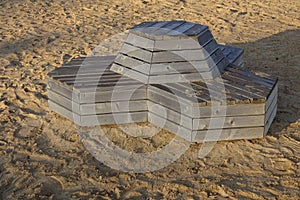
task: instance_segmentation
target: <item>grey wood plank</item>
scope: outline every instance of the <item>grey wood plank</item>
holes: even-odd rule
[[[251,81],[262,85],[269,88],[272,88],[275,82],[268,79],[261,77],[251,73],[244,70],[240,70],[233,67],[228,67],[228,69],[227,70],[234,73],[235,74],[237,74],[242,78],[246,80],[251,80]]]
[[[151,64],[151,72],[150,74],[154,75],[159,74],[163,74],[170,73],[176,71],[183,73],[181,72],[207,72],[211,71],[214,67],[218,66],[221,70],[227,66],[228,64],[227,60],[223,59],[224,58],[221,51],[219,49],[212,53],[206,60],[198,61],[191,61],[175,62],[165,63]]]
[[[172,74],[166,75],[168,74],[158,75],[150,75],[149,78],[149,84],[158,84],[167,83],[184,82],[188,82],[200,80],[206,80],[213,79],[220,75],[219,70],[216,68],[211,71],[212,72],[208,72],[198,73],[199,72],[193,73],[186,73],[176,74]]]
[[[183,114],[181,114],[173,110],[167,108],[162,105],[155,103],[151,101],[148,101],[148,111],[157,115],[165,119],[175,122],[180,125],[187,128],[192,129],[193,127],[193,119]]]
[[[133,79],[141,82],[142,83],[148,83],[149,76],[140,72],[125,67],[116,63],[115,63],[111,66],[110,70],[111,70],[117,73],[124,75]]]
[[[154,39],[158,37],[151,33],[155,32],[154,31],[159,29],[165,25],[169,23],[171,23],[171,21],[158,21],[146,26],[140,27],[135,27],[129,30],[130,32],[140,36],[155,40]]]
[[[141,122],[146,122],[148,117],[148,113],[146,112],[121,113],[109,114],[96,115],[86,116],[82,116],[78,115],[63,107],[55,103],[50,100],[48,102],[50,109],[72,121],[76,124],[80,126],[93,126],[104,125],[115,124],[117,120],[118,124],[132,123]]]
[[[184,30],[184,34],[185,34],[189,36],[194,35],[198,35],[205,31],[206,30],[208,30],[208,26],[203,25],[199,24],[195,24],[194,26],[189,29],[185,31]]]
[[[165,40],[156,40],[155,43],[154,47],[154,51],[171,50],[181,50],[196,49],[200,49],[207,44],[213,39],[213,37],[210,32],[211,31],[205,31],[198,36],[199,37],[180,38]]]
[[[225,105],[227,106],[221,105],[217,106],[213,109],[209,106],[200,106],[197,104],[193,104],[193,98],[188,97],[184,94],[175,92],[177,93],[176,96],[168,91],[157,88],[158,87],[151,86],[148,90],[148,98],[152,101],[175,111],[181,112],[181,109],[185,112],[182,114],[189,116],[193,118],[202,118],[216,116],[238,116],[257,115],[261,115],[265,114],[265,103],[257,104],[245,104]],[[180,104],[183,108],[180,109]],[[216,113],[211,113],[214,111]]]
[[[124,113],[106,114],[100,115],[86,116],[82,116],[81,119],[81,126],[96,126],[101,125],[120,124],[134,123],[143,122],[147,122],[148,118],[148,112],[135,112],[131,113]]]
[[[270,93],[267,98],[266,105],[266,110],[269,108],[275,97],[277,100],[278,94],[278,81],[274,86],[272,90],[271,89]]]
[[[159,29],[158,29],[151,33],[154,35],[157,36],[161,36],[166,35],[171,31],[175,29],[186,22],[182,21],[174,21],[176,20],[169,22],[171,23],[166,24]],[[156,41],[158,41],[157,39],[156,37]]]
[[[81,114],[80,108],[80,104],[75,102],[76,101],[72,101],[72,97],[71,96],[68,98],[49,89],[50,90],[47,90],[48,99],[53,102],[60,105],[69,110],[79,115]]]
[[[186,22],[184,23],[178,27],[177,27],[170,32],[169,31],[168,36],[172,36],[185,35],[184,32],[185,32],[191,28],[197,25],[195,23],[187,22]]]
[[[104,102],[113,101],[132,100],[140,100],[147,99],[146,88],[141,88],[139,89],[133,88],[134,91],[130,90],[130,88],[125,88],[123,89],[114,91],[113,95],[112,96],[112,91],[104,91],[106,92],[100,91],[102,92],[97,91],[93,91],[82,93],[80,95],[80,103],[87,103]]]
[[[275,106],[277,106],[278,103],[277,98],[278,97],[274,97],[270,105],[268,106],[270,107],[267,107],[265,116],[266,124],[268,119],[269,121],[270,116],[271,116]]]
[[[277,110],[277,105],[276,103],[272,109],[271,108],[272,112],[269,116],[269,117],[266,122],[264,131],[264,135],[266,135],[268,132],[272,123],[276,116]]]
[[[253,116],[238,116],[222,117],[214,118],[216,117],[208,118],[194,119],[193,122],[193,130],[200,130],[215,129],[219,129],[236,128],[251,127],[264,126],[265,122],[265,116],[263,115],[257,115]]]
[[[152,58],[151,63],[159,63],[183,61],[187,61],[206,60],[218,47],[215,41],[216,40],[211,40],[207,45],[200,49],[182,50],[174,51],[176,50],[168,51],[154,52]]]
[[[151,63],[152,56],[152,52],[145,49],[140,48],[126,43],[124,43],[120,51],[120,53],[127,55],[131,57],[136,58],[142,61],[149,63]]]
[[[175,134],[179,136],[188,141],[191,141],[191,135],[192,131],[188,129],[171,122],[151,112],[149,112],[148,117],[149,122],[150,122],[158,127],[162,128]]]
[[[193,131],[192,134],[192,142],[201,142],[216,141],[231,140],[248,139],[261,138],[263,137],[264,127],[252,127],[248,128],[240,128],[226,129],[199,131]]]
[[[104,102],[98,103],[80,104],[73,101],[72,100],[65,97],[50,90],[48,90],[48,96],[51,101],[56,103],[77,114],[82,115],[104,114],[109,113],[130,112],[143,111],[147,111],[148,107],[147,106],[147,101],[145,100],[138,100],[120,101]]]
[[[129,33],[125,41],[125,43],[130,44],[134,46],[146,49],[150,51],[153,51],[154,49],[154,40],[148,39],[150,38],[142,37],[142,36],[131,33]]]
[[[118,55],[114,61],[116,63],[125,67],[130,68],[136,71],[138,71],[144,74],[149,75],[150,69],[150,64],[134,58],[128,56],[123,54],[118,54]]]
[[[262,96],[263,96],[266,98],[270,91],[270,88],[256,82],[251,79],[247,78],[248,77],[238,76],[240,75],[232,72],[226,71],[220,76],[223,78],[224,82],[229,82],[227,83],[231,84],[235,86],[239,86],[242,89],[246,91],[261,95]],[[228,69],[227,67],[226,70]]]
[[[87,103],[104,102],[111,101],[112,99],[116,101],[129,99],[133,100],[146,99],[146,89],[145,85],[136,85],[132,88],[128,87],[112,88],[116,90],[109,90],[103,91],[102,88],[86,88],[81,90],[81,91],[66,85],[61,84],[56,82],[52,80],[47,79],[48,83],[48,88],[57,93],[62,95],[67,98],[72,100],[78,103]],[[113,92],[114,96],[111,96]]]
[[[81,119],[80,115],[79,115],[75,113],[73,113],[67,109],[62,106],[59,105],[50,100],[48,100],[48,105],[51,110],[68,119],[78,125],[81,126]]]
[[[265,122],[265,117],[263,114],[259,115],[245,116],[232,116],[214,117],[212,116],[208,118],[195,118],[189,117],[180,112],[175,111],[168,108],[160,105],[154,104],[151,102],[147,105],[149,105],[149,111],[161,117],[191,130],[202,130],[213,129],[234,128],[251,127],[264,126]]]
[[[73,100],[77,102],[80,102],[80,96],[79,91],[75,90],[72,88],[65,85],[61,84],[56,81],[52,80],[48,78],[46,79],[47,83],[47,88],[52,90],[59,94],[63,95],[63,96]]]

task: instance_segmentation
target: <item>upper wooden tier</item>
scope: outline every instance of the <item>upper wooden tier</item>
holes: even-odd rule
[[[129,33],[124,43],[111,68],[112,71],[119,73],[147,84],[163,83],[189,81],[214,79],[222,74],[224,69],[228,66],[229,62],[227,58],[223,53],[207,26],[183,21],[161,21],[157,22],[144,22],[132,28]],[[242,58],[243,50],[234,50],[240,58]]]
[[[163,40],[183,38],[187,38],[199,35],[202,32],[208,29],[208,27],[204,25],[188,22],[180,20],[180,21],[175,20],[173,21],[168,21],[148,22],[144,22],[140,24],[135,26],[131,29],[130,28],[130,32],[153,40]]]

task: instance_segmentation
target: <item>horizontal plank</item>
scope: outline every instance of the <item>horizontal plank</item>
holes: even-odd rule
[[[156,51],[169,50],[167,51],[174,50],[183,50],[196,49],[200,49],[207,44],[213,39],[213,37],[210,31],[208,30],[206,31],[205,31],[200,35],[198,35],[198,38],[193,37],[187,38],[178,39],[168,40],[159,40],[155,41],[153,50]]]
[[[138,71],[144,74],[149,75],[150,69],[150,64],[142,61],[135,58],[130,57],[127,55],[126,55],[119,53],[114,62],[115,63],[134,70],[137,71]]]
[[[78,103],[86,103],[105,102],[113,100],[117,101],[122,100],[126,100],[130,99],[134,100],[147,99],[146,94],[146,86],[144,85],[137,85],[132,88],[128,87],[119,87],[113,88],[116,90],[112,90],[104,91],[100,88],[88,88],[91,90],[83,90],[81,91],[63,84],[61,84],[55,81],[47,79],[48,90],[49,89],[61,95]]]
[[[179,136],[188,141],[192,141],[191,140],[192,131],[181,126],[177,125],[177,126],[172,123],[169,121],[151,112],[149,112],[148,117],[148,121],[158,127],[162,128],[175,134]]]
[[[207,118],[192,118],[187,116],[183,114],[183,109],[181,112],[177,112],[161,105],[152,102],[148,103],[149,107],[149,111],[163,118],[173,122],[191,130],[202,130],[213,129],[232,128],[253,127],[260,126],[264,126],[265,122],[265,117],[263,114],[259,115],[247,116],[248,115],[242,116],[230,116],[216,117],[212,116]]]
[[[174,133],[179,136],[191,142],[217,141],[227,140],[248,139],[260,138],[264,136],[263,135],[264,127],[251,127],[243,128],[221,129],[210,130],[198,131],[192,131],[177,124],[156,115],[152,113],[149,113],[149,121],[155,125],[162,128]]]
[[[191,101],[192,97],[184,98],[181,94],[176,91],[172,89],[172,91],[176,93],[176,96],[173,94],[163,89],[156,87],[152,85],[148,88],[148,98],[155,103],[157,103],[175,111],[181,112],[181,108],[184,112],[183,114],[193,118],[202,118],[216,116],[236,116],[257,115],[261,115],[265,114],[265,103],[257,104],[248,104],[222,105],[215,105],[214,108],[207,106],[199,106]]]
[[[148,101],[148,111],[157,115],[165,119],[175,122],[180,125],[187,128],[192,129],[193,125],[193,120],[192,118],[185,115],[179,113],[175,111],[156,103],[152,102],[153,101]],[[182,108],[182,112],[183,114],[183,110]]]
[[[149,76],[140,72],[133,70],[129,68],[123,66],[116,63],[113,63],[110,69],[111,70],[115,72],[126,76],[145,84],[147,84],[149,80]]]
[[[105,114],[99,115],[81,116],[75,113],[74,113],[67,109],[49,100],[48,102],[50,109],[63,116],[80,126],[96,126],[100,125],[119,124],[133,123],[142,122],[146,122],[148,118],[148,112],[139,112],[127,113],[123,113]]]
[[[175,51],[176,50],[168,51],[154,52],[152,58],[151,63],[161,63],[170,62],[187,61],[191,61],[204,60],[208,59],[211,54],[218,48],[217,44],[215,40],[211,40],[211,41],[200,49],[183,50],[179,50]]]
[[[142,111],[147,111],[148,107],[147,106],[147,100],[137,100],[119,101],[103,102],[99,103],[81,104],[75,102],[61,95],[54,92],[55,91],[48,90],[48,97],[51,101],[56,103],[66,108],[71,111],[80,115],[106,114],[107,113],[131,112]]]
[[[241,128],[221,129],[212,130],[198,131],[193,131],[192,134],[192,142],[199,142],[220,141],[233,140],[248,139],[263,138],[264,127],[248,127],[246,128]]]
[[[213,129],[234,128],[253,127],[260,126],[264,126],[264,122],[265,116],[263,115],[256,115],[252,116],[233,116],[227,117],[229,116],[217,118],[211,117],[213,118],[195,119],[193,121],[193,130],[202,130]]]
[[[221,50],[217,49],[208,59],[200,61],[190,61],[174,62],[154,64],[151,64],[151,70],[150,74],[154,75],[170,73],[174,72],[182,72],[180,73],[187,72],[206,72],[210,71],[219,63],[221,70],[226,65],[228,65],[228,63],[220,63],[220,62],[224,57],[222,54]]]

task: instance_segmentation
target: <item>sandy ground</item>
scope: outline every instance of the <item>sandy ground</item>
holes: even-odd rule
[[[255,0],[239,1],[235,0],[226,2],[219,0],[142,0],[124,2],[120,0],[109,1],[103,0],[44,1],[40,0],[0,0],[0,6],[0,142],[0,199],[68,199],[72,198],[91,199],[246,199],[299,199],[300,193],[300,78],[300,0],[269,0],[263,1]],[[135,24],[148,20],[170,20],[181,19],[208,25],[218,42],[231,44],[245,49],[246,68],[271,73],[279,77],[279,107],[277,116],[267,136],[262,139],[247,141],[219,142],[204,160],[196,160],[197,152],[201,144],[194,145],[175,163],[157,172],[142,174],[129,174],[110,169],[93,158],[81,143],[76,127],[70,122],[48,110],[45,78],[47,73],[71,58],[86,55],[102,41],[113,35],[126,30]],[[119,134],[117,127],[106,127],[109,133]],[[152,142],[163,143],[163,136]]]

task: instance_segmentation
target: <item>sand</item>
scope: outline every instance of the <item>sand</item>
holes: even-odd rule
[[[298,0],[235,1],[226,2],[219,0],[153,0],[133,1],[109,0],[95,1],[88,0],[58,1],[26,0],[22,1],[12,0],[0,0],[0,6],[0,172],[0,199],[114,199],[273,199],[299,199],[300,193],[300,78],[300,16],[299,12],[300,4]],[[152,20],[180,19],[208,25],[219,43],[226,43],[245,49],[245,68],[270,73],[279,77],[279,102],[277,116],[267,136],[263,139],[222,142],[218,142],[210,153],[202,160],[197,159],[197,153],[202,144],[195,144],[174,163],[158,171],[140,174],[126,173],[111,169],[95,159],[84,147],[77,133],[77,128],[69,121],[50,111],[47,104],[46,82],[45,78],[47,73],[72,58],[87,55],[102,41],[143,21]],[[152,140],[153,148],[165,144],[168,133],[162,131],[160,136]],[[108,134],[121,134],[116,126],[104,127]],[[128,140],[125,146],[129,149],[139,148],[134,141]]]

